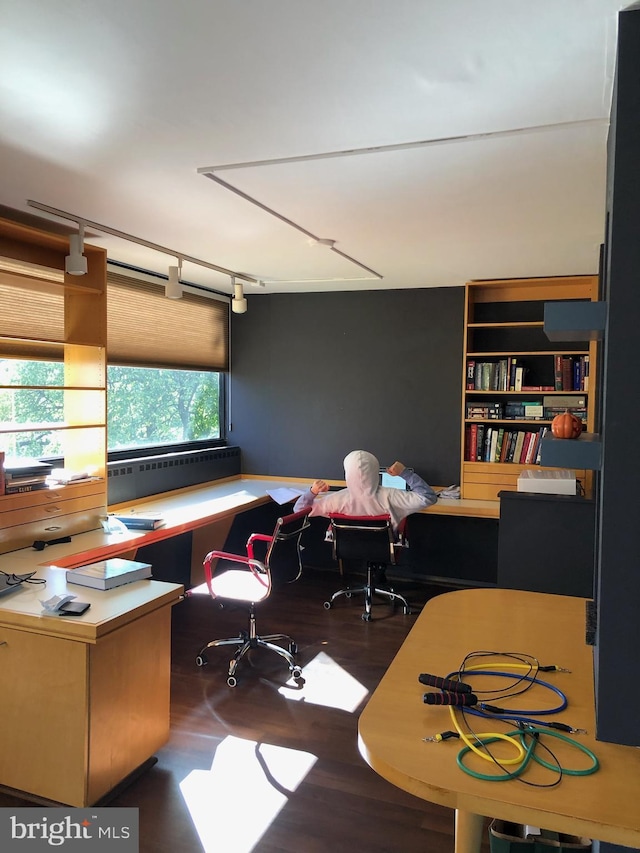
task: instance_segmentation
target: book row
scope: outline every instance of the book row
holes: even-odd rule
[[[588,355],[575,356],[556,354],[554,357],[554,368],[555,390],[560,391],[588,391],[590,360]]]
[[[33,491],[46,488],[47,484],[47,477],[51,472],[53,466],[47,463],[43,463],[36,460],[10,460],[5,458],[4,452],[0,452],[0,495],[7,495]]]
[[[541,354],[546,361],[547,369],[542,369],[540,358],[536,361],[535,366],[524,364],[522,360],[513,356],[489,361],[478,361],[474,359],[466,359],[466,391],[482,391],[517,392],[534,390],[539,391],[588,391],[589,379],[589,355]],[[528,356],[529,362],[535,356]]]
[[[478,361],[468,358],[466,368],[466,390],[520,391],[524,382],[525,368],[514,356],[493,361]],[[554,390],[554,386],[549,386],[543,390]]]
[[[470,461],[523,464],[540,464],[541,443],[549,428],[545,426],[535,431],[523,430],[513,430],[506,428],[476,423],[468,425],[465,429],[465,461]]]
[[[557,415],[569,411],[586,423],[587,417],[587,409],[582,398],[574,398],[573,402],[578,403],[582,401],[583,405],[566,405],[560,401],[556,402],[553,398],[544,398],[553,400],[552,405],[546,405],[539,401],[508,401],[504,403],[494,402],[488,403],[466,402],[465,414],[466,420],[552,420]]]

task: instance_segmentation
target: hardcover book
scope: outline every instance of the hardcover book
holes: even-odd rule
[[[113,513],[112,516],[122,522],[128,529],[141,530],[154,530],[160,527],[165,523],[165,519],[161,515],[139,514],[125,514],[121,515]]]
[[[5,495],[24,493],[45,489],[47,488],[47,484],[44,480],[40,481],[24,482],[20,480],[7,480],[5,484]]]
[[[66,571],[66,583],[80,585],[102,590],[110,589],[139,580],[150,578],[152,573],[152,565],[147,563],[119,558],[111,558]]]

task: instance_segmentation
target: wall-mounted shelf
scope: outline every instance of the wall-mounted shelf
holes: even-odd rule
[[[577,341],[598,340],[602,339],[605,328],[607,315],[607,306],[605,302],[594,301],[586,302],[576,302],[558,301],[545,303],[544,310],[544,331],[548,339],[552,341]]]
[[[599,470],[601,465],[601,456],[602,444],[599,435],[592,433],[583,433],[576,439],[559,439],[552,435],[548,435],[543,438],[541,445],[541,465],[547,467],[555,467],[591,470]]]

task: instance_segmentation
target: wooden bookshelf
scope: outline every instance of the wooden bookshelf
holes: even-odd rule
[[[592,433],[594,426],[595,408],[597,340],[549,340],[544,331],[545,303],[560,301],[591,302],[598,299],[598,277],[594,275],[541,278],[471,281],[466,284],[462,394],[461,441],[461,496],[468,499],[497,500],[499,491],[516,490],[518,477],[522,470],[537,467],[543,427],[550,430],[551,418],[540,414],[511,414],[519,403],[529,402],[532,407],[543,405],[543,398],[550,400],[568,398],[577,404],[584,399],[584,430]],[[511,462],[505,459],[499,444],[492,449],[485,437],[501,431],[503,444],[508,433],[515,437]],[[581,469],[575,471],[587,494],[591,493],[591,472]],[[478,410],[491,404],[496,407],[493,415],[468,417],[471,406]],[[472,430],[483,433],[482,448],[472,447]],[[559,360],[565,364],[564,387],[558,388],[561,377],[556,375]],[[518,433],[533,435],[518,448],[514,447]],[[476,365],[490,365],[479,369]]]
[[[86,276],[69,276],[64,272],[65,258],[69,251],[68,238],[0,218],[0,283],[8,298],[14,298],[28,309],[31,300],[34,313],[42,309],[42,294],[54,294],[63,316],[59,334],[53,340],[30,337],[28,331],[11,329],[5,316],[0,317],[0,358],[24,358],[43,359],[43,350],[64,363],[63,385],[45,387],[0,385],[0,391],[11,394],[27,390],[62,392],[64,415],[62,422],[40,424],[4,423],[0,431],[0,449],[7,448],[12,434],[45,430],[60,433],[65,467],[74,470],[88,470],[99,479],[87,483],[0,497],[0,553],[24,547],[37,539],[46,540],[98,528],[107,504],[106,479],[106,250],[85,244],[88,269]],[[38,273],[29,273],[36,266]]]

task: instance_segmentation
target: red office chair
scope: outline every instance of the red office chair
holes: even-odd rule
[[[275,587],[298,579],[302,571],[300,540],[304,531],[309,525],[308,510],[278,518],[272,534],[252,534],[247,541],[247,556],[217,551],[210,551],[204,560],[205,578],[211,597],[220,602],[229,601],[244,604],[248,607],[249,621],[248,628],[235,637],[210,641],[200,651],[196,657],[196,664],[201,667],[208,663],[206,653],[209,648],[233,644],[237,647],[229,665],[227,682],[230,687],[236,687],[236,670],[243,657],[252,649],[263,648],[275,652],[286,660],[293,678],[297,681],[302,678],[302,671],[296,660],[297,647],[292,638],[284,634],[257,635],[255,606],[267,599]],[[254,551],[258,542],[265,553],[263,560],[257,560]],[[214,571],[212,564],[214,560],[218,560]]]
[[[386,566],[396,564],[396,549],[402,545],[403,538],[396,540],[389,515],[371,516],[349,516],[341,514],[330,514],[330,526],[333,543],[333,557],[339,561],[342,570],[344,560],[357,561],[366,565],[366,579],[363,585],[356,587],[348,586],[335,592],[329,601],[324,602],[325,609],[330,609],[337,598],[344,595],[349,599],[353,594],[363,592],[365,597],[365,609],[361,618],[365,621],[370,621],[374,594],[386,598],[393,604],[401,601],[404,615],[410,614],[410,607],[405,598],[380,582],[376,578]]]

